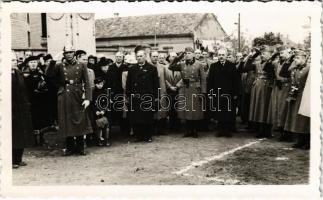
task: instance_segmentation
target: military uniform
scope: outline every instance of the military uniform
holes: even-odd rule
[[[158,73],[157,68],[146,61],[143,65],[136,64],[131,67],[128,72],[127,78],[126,89],[126,94],[129,100],[128,112],[130,124],[133,126],[134,133],[138,140],[150,141],[152,134],[152,126],[154,122],[154,118],[153,117],[157,107],[156,105],[158,97],[158,90],[159,86]],[[146,96],[151,98],[143,98]],[[147,104],[143,104],[146,100]]]
[[[281,77],[279,74],[283,66],[289,67],[291,63],[286,61],[282,63],[279,62],[275,64],[275,77],[274,84],[269,105],[269,109],[268,113],[267,122],[268,124],[272,124],[274,128],[278,129],[283,127],[284,125],[284,116],[286,111],[282,108],[288,96],[288,93],[290,85],[290,79],[288,78]]]
[[[245,61],[243,61],[239,63],[238,68],[238,72],[241,73],[241,108],[240,106],[241,110],[240,112],[241,116],[243,122],[249,122],[249,116],[250,102],[250,98],[252,85],[255,80],[255,69],[252,63],[252,58],[250,57]],[[248,126],[250,128],[249,123]]]
[[[59,132],[61,136],[67,138],[67,149],[73,151],[73,137],[76,137],[77,146],[75,150],[76,152],[80,152],[84,151],[84,141],[83,136],[93,132],[90,120],[87,112],[82,105],[83,100],[87,100],[91,101],[92,97],[92,92],[89,79],[87,67],[84,63],[80,63],[73,59],[71,62],[64,61],[63,63],[59,63],[56,67],[52,69],[47,72],[51,77],[57,76],[59,81],[58,100],[58,116]],[[81,97],[84,96],[84,99]],[[86,93],[83,95],[81,94]]]
[[[286,118],[284,126],[284,130],[290,132],[296,133],[309,134],[310,132],[310,118],[303,115],[298,114],[302,98],[302,96],[305,85],[309,70],[309,67],[303,67],[301,68],[296,68],[292,70],[291,75],[291,86],[289,89],[289,97],[287,98],[286,105],[287,107]],[[297,91],[293,92],[293,88],[297,88]]]
[[[257,125],[258,133],[257,137],[271,137],[271,126],[267,123],[267,119],[269,107],[269,103],[272,89],[273,85],[273,76],[271,72],[274,68],[270,60],[265,62],[255,64],[256,79],[253,84],[251,91],[250,107],[249,114],[249,121],[250,121]]]
[[[179,96],[177,104],[177,110],[179,119],[186,120],[187,136],[197,137],[198,122],[203,119],[204,115],[203,110],[206,107],[205,102],[206,102],[204,94],[206,94],[206,90],[205,86],[206,78],[204,70],[202,65],[198,60],[192,59],[191,61],[187,60],[184,62],[176,62],[175,60],[170,69],[175,69],[181,72],[181,76],[182,80],[176,85],[179,85]],[[185,98],[185,101],[182,99]]]

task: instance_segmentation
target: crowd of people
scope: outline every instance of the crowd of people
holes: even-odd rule
[[[279,141],[293,141],[296,134],[297,140],[293,148],[310,149],[310,119],[307,99],[309,95],[303,95],[308,89],[308,76],[310,65],[310,55],[305,51],[284,46],[267,46],[255,47],[249,52],[234,54],[223,47],[214,54],[189,47],[180,52],[161,53],[157,51],[150,51],[138,45],[131,54],[116,52],[114,60],[104,57],[98,58],[88,54],[83,50],[76,50],[67,44],[63,51],[63,58],[55,61],[50,54],[42,54],[35,56],[29,53],[24,60],[19,60],[14,52],[12,58],[12,155],[13,169],[27,164],[21,160],[24,148],[34,143],[40,145],[44,143],[43,133],[50,129],[56,129],[60,137],[64,138],[66,147],[63,155],[86,155],[85,147],[90,145],[107,146],[111,145],[110,136],[112,126],[121,127],[118,133],[130,138],[132,142],[153,142],[153,135],[185,130],[184,137],[198,138],[200,131],[209,131],[210,124],[216,124],[216,130],[212,130],[217,137],[232,137],[232,133],[243,131],[253,133],[258,138],[271,138],[274,132],[280,134]],[[237,129],[236,118],[240,119],[243,129]]]

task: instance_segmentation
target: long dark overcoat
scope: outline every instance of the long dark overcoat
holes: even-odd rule
[[[17,149],[28,147],[34,145],[34,139],[32,133],[32,123],[30,109],[30,104],[28,100],[27,93],[23,77],[20,71],[15,69],[12,73],[12,148]]]
[[[48,108],[51,106],[49,98],[50,96],[49,89],[47,85],[47,80],[43,73],[41,71],[37,70],[36,71],[30,72],[25,78],[25,83],[27,90],[29,101],[31,104],[31,109],[33,128],[35,130],[39,130],[48,126],[52,125],[52,117],[49,113],[50,109]]]
[[[179,96],[176,108],[177,110],[179,119],[194,120],[201,120],[204,116],[204,112],[207,108],[207,103],[206,98],[203,98],[206,91],[206,74],[202,65],[198,60],[188,63],[190,62],[180,62],[178,65],[180,68],[182,80],[179,90]],[[190,80],[187,86],[186,84],[185,86],[184,79]],[[185,101],[181,102],[183,97],[185,97]]]
[[[62,137],[80,136],[83,135],[88,134],[93,132],[88,114],[82,105],[83,100],[83,92],[86,100],[92,100],[92,91],[90,85],[88,73],[86,65],[73,60],[71,63],[65,62],[57,64],[54,69],[48,70],[48,77],[53,76],[58,76],[59,83],[58,98],[58,117],[59,131]]]
[[[131,124],[152,124],[154,120],[153,119],[154,113],[156,110],[156,104],[157,106],[156,100],[158,97],[158,92],[159,84],[158,73],[156,67],[147,62],[141,66],[138,64],[136,64],[131,67],[128,72],[126,86],[126,94],[129,100],[128,112],[129,116],[129,120]]]
[[[220,121],[235,121],[235,101],[233,97],[238,95],[239,89],[239,75],[237,71],[236,67],[232,62],[226,61],[223,66],[220,62],[218,62],[211,64],[208,77],[208,81],[207,85],[208,91],[210,97],[214,101],[211,101],[212,105],[211,115],[216,119]],[[210,95],[212,90],[215,95]]]
[[[273,77],[272,77],[263,69],[267,66],[272,65],[271,63],[267,62],[262,62],[264,63],[259,63],[255,64],[256,70],[256,78],[253,84],[251,91],[250,104],[249,117],[249,121],[253,122],[262,123],[267,123],[267,119],[269,107],[270,97],[271,99],[271,93],[273,85]],[[269,67],[272,68],[272,66]]]
[[[116,102],[116,101],[120,102],[121,97],[124,93],[124,91],[122,87],[122,74],[123,72],[128,70],[128,65],[124,64],[126,63],[120,63],[122,64],[118,65],[115,63],[114,63],[109,67],[108,74],[109,74],[111,78],[110,82],[111,90],[113,93],[111,99],[112,97],[112,101]],[[120,122],[121,118],[122,120],[123,111],[121,110],[119,105],[117,105],[113,108],[112,106],[112,120],[115,122]]]
[[[286,114],[286,110],[282,109],[288,96],[289,89],[290,85],[290,79],[288,78],[281,77],[279,74],[281,69],[283,64],[285,63],[276,63],[275,66],[275,77],[273,89],[271,93],[271,97],[269,105],[269,109],[268,113],[267,122],[268,124],[272,124],[274,128],[283,127],[284,125],[284,117]]]
[[[291,86],[297,84],[298,90],[296,97],[289,101],[286,101],[285,108],[283,108],[287,111],[286,113],[286,117],[284,126],[284,130],[287,131],[295,133],[309,134],[310,132],[310,119],[309,117],[298,114],[305,85],[306,81],[309,71],[309,67],[306,67],[302,68],[296,68],[292,70],[291,75]]]

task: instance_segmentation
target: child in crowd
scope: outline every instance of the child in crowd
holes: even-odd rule
[[[105,82],[103,78],[99,77],[94,80],[95,86],[93,93],[93,105],[92,103],[93,108],[95,124],[94,131],[97,138],[98,143],[96,144],[99,146],[110,146],[109,139],[110,130],[111,126],[110,127],[111,115],[110,117],[111,111],[110,105],[111,103],[111,95],[109,94],[109,90],[107,90],[104,86]]]

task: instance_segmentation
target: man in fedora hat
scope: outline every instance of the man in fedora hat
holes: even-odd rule
[[[51,77],[57,76],[59,81],[58,100],[58,116],[59,132],[61,136],[66,138],[66,150],[64,155],[78,154],[82,155],[86,155],[84,148],[84,135],[88,134],[93,132],[88,114],[87,114],[86,110],[90,103],[92,96],[87,67],[84,63],[78,62],[75,58],[75,51],[72,46],[66,46],[63,50],[64,61],[60,63],[54,68],[48,69],[47,74]],[[84,99],[82,98],[83,88],[83,83],[84,85]]]

